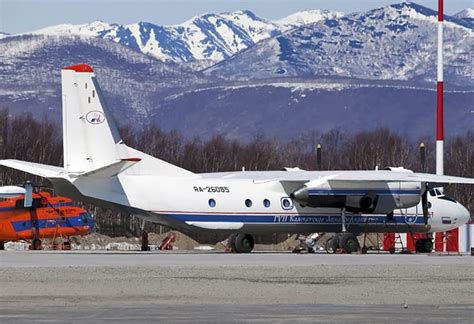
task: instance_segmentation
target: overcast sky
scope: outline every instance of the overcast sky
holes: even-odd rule
[[[192,17],[203,13],[214,12],[223,12],[247,9],[264,18],[271,19],[278,19],[298,11],[312,9],[326,9],[347,12],[363,11],[402,1],[392,0],[134,0],[16,0],[0,0],[0,31],[14,34],[30,31],[45,27],[62,23],[80,24],[100,20],[111,23],[128,24],[140,21],[145,21],[163,25],[178,24],[187,20]],[[474,0],[445,0],[445,13],[454,14],[466,8],[474,6]],[[437,8],[437,0],[419,0],[413,2],[435,9]]]

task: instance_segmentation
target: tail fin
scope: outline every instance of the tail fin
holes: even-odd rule
[[[110,113],[105,106],[101,91],[92,68],[84,63],[63,68],[62,73],[63,135],[64,159],[64,167],[68,172],[79,173],[89,173],[115,164],[121,160],[133,158],[140,160],[133,173],[142,175],[147,174],[165,174],[169,176],[194,174],[187,171],[128,147],[123,142],[119,134],[118,129]]]
[[[64,167],[68,172],[86,172],[113,163],[118,159],[115,147],[121,140],[118,130],[109,113],[105,111],[102,96],[92,68],[84,64],[80,64],[64,68],[62,72],[62,89],[63,123]]]

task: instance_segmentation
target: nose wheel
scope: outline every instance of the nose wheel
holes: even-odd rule
[[[419,239],[415,241],[415,246],[416,252],[421,253],[429,253],[432,251],[433,247],[433,243],[432,239],[428,238],[424,239]]]

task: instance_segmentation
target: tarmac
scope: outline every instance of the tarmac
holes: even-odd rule
[[[56,322],[93,323],[136,323],[165,322],[169,323],[276,322],[372,323],[376,322],[457,323],[471,323],[474,316],[474,256],[391,255],[387,254],[348,255],[272,253],[230,254],[219,252],[140,252],[71,251],[67,252],[42,251],[1,251],[0,256],[0,323]]]

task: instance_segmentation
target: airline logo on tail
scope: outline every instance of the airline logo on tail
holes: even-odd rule
[[[102,112],[98,111],[91,111],[86,114],[86,121],[90,123],[91,124],[100,124],[104,122],[105,120],[105,116]]]

